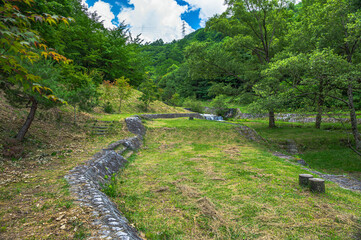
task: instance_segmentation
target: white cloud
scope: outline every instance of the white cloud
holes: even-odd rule
[[[89,7],[87,3],[86,4],[86,0],[81,0],[81,4],[84,5],[87,9]]]
[[[189,6],[179,6],[175,0],[149,0],[145,2],[144,0],[130,0],[127,2],[135,7],[133,8],[123,8],[119,6],[120,2],[116,1],[114,7],[121,8],[121,11],[117,17],[120,23],[124,21],[131,26],[131,31],[134,36],[142,33],[141,37],[146,41],[153,41],[161,38],[166,42],[182,38],[182,30],[183,22],[180,15],[189,11],[200,9],[200,13],[199,16],[201,20],[200,26],[205,26],[205,22],[211,17],[216,14],[220,14],[226,10],[226,6],[224,4],[224,0],[184,0],[191,5]],[[115,18],[114,13],[110,10],[113,6],[101,0],[96,1],[93,6],[89,7],[85,0],[81,0],[82,4],[88,8],[89,12],[97,12],[101,20],[106,28],[112,28],[116,27],[112,22]],[[185,26],[185,33],[188,34],[195,30],[186,22],[184,22]]]
[[[95,2],[93,6],[89,7],[88,8],[89,12],[97,12],[98,16],[100,16],[100,20],[103,21],[103,25],[107,28],[114,28],[116,27],[112,22],[113,19],[115,19],[115,16],[111,10],[112,6],[108,3],[107,3],[100,0],[96,2]],[[84,0],[82,0],[83,3]]]
[[[130,0],[129,3],[134,5],[134,9],[130,8],[124,8],[118,16],[119,22],[125,21],[125,23],[130,25],[132,34],[137,35],[141,33],[141,37],[146,41],[153,41],[160,38],[167,42],[182,38],[182,26],[183,22],[180,15],[188,10],[188,6],[179,6],[175,0],[149,0],[145,2],[144,0]],[[186,34],[195,31],[186,22]]]
[[[199,16],[201,20],[201,26],[204,27],[206,22],[208,19],[216,14],[220,14],[224,12],[225,11],[227,7],[224,3],[224,0],[184,0],[191,5],[191,9],[193,10],[200,9],[200,14]]]

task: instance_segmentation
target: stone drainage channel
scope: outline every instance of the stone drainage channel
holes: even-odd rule
[[[65,177],[71,186],[70,190],[76,197],[80,205],[91,207],[93,210],[93,214],[96,218],[93,224],[99,226],[98,233],[88,239],[106,239],[135,240],[141,240],[135,228],[130,225],[128,220],[124,217],[113,202],[101,191],[102,187],[106,185],[114,174],[118,173],[120,169],[124,167],[127,162],[123,155],[130,151],[136,151],[141,147],[143,138],[146,132],[146,130],[141,121],[140,117],[136,116],[125,119],[128,130],[137,136],[130,138],[121,140],[111,144],[101,151],[96,154],[88,161],[83,165],[73,168]],[[169,118],[190,117],[204,119],[200,114],[191,113],[187,114],[165,114],[141,115],[141,117],[150,119],[161,118]]]
[[[125,119],[128,130],[137,136],[121,140],[110,145],[104,149],[83,165],[76,167],[65,176],[71,187],[71,192],[75,194],[80,205],[84,205],[93,208],[93,214],[97,219],[93,224],[100,226],[99,233],[89,239],[116,239],[129,240],[134,239],[136,240],[141,239],[138,235],[136,229],[131,226],[128,221],[120,212],[115,204],[100,190],[109,180],[112,175],[117,173],[120,169],[124,167],[128,161],[121,155],[128,151],[135,151],[141,147],[143,138],[145,134],[145,128],[139,118],[134,117]],[[121,150],[115,150],[119,148]]]
[[[127,161],[122,154],[131,151],[136,151],[141,147],[143,138],[146,132],[146,130],[141,121],[140,117],[147,119],[166,118],[193,117],[193,118],[206,119],[199,114],[191,113],[187,114],[147,114],[128,118],[125,120],[128,130],[137,136],[130,138],[121,140],[111,144],[104,149],[83,165],[74,168],[64,177],[69,183],[71,192],[75,194],[80,205],[91,207],[93,210],[93,214],[97,219],[92,223],[100,227],[96,235],[88,239],[106,239],[135,240],[141,240],[136,229],[130,225],[128,220],[123,216],[116,206],[101,190],[102,186],[108,183],[110,177],[119,172],[120,169],[124,167]],[[238,125],[240,133],[250,140],[258,141],[263,139],[252,129],[238,124],[231,125]],[[338,176],[337,181],[327,175],[307,169],[305,169],[338,184],[342,187],[349,187],[345,183],[346,179]],[[356,186],[360,186],[357,190],[361,190],[361,182],[355,181],[351,185]],[[279,154],[278,157],[289,159],[293,157]]]

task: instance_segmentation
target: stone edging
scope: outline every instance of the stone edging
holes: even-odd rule
[[[121,154],[128,150],[134,151],[140,148],[142,144],[142,140],[145,133],[145,129],[140,119],[135,117],[125,119],[129,131],[137,135],[131,138],[121,140],[110,145],[106,148],[96,154],[87,162],[83,165],[74,168],[64,177],[69,183],[71,192],[75,194],[80,205],[88,206],[93,208],[93,214],[97,218],[93,223],[100,226],[96,239],[106,239],[135,240],[141,240],[135,228],[129,225],[128,221],[117,208],[117,206],[110,200],[108,196],[101,191],[102,186],[108,183],[112,175],[118,173],[119,170],[124,167],[127,161]],[[123,146],[121,150],[115,150],[121,146]]]
[[[147,119],[151,119],[166,118],[175,118],[188,117],[192,117],[200,119],[204,119],[204,118],[201,114],[197,113],[171,113],[167,114],[142,114],[137,116]]]

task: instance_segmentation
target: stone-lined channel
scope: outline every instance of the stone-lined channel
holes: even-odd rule
[[[142,144],[142,140],[145,134],[145,129],[140,119],[135,117],[125,119],[129,131],[136,135],[135,137],[124,139],[109,145],[109,146],[96,154],[88,161],[83,165],[73,168],[65,178],[69,183],[71,192],[75,195],[79,204],[93,208],[93,214],[96,218],[93,224],[100,226],[97,234],[89,239],[106,239],[135,240],[141,240],[135,228],[130,225],[128,220],[123,216],[116,206],[101,190],[102,186],[106,185],[113,175],[117,173],[122,169],[128,161],[121,155],[126,152],[138,150]]]

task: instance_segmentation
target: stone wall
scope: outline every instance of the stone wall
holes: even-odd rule
[[[127,161],[121,154],[127,150],[135,151],[140,148],[142,144],[142,139],[145,133],[145,128],[139,118],[128,118],[126,121],[129,131],[137,135],[131,138],[121,140],[108,146],[83,165],[73,168],[65,178],[69,183],[71,187],[71,192],[75,194],[78,202],[82,205],[88,206],[94,209],[93,213],[96,217],[94,224],[99,226],[99,231],[97,236],[93,236],[89,239],[107,239],[136,240],[141,239],[138,235],[136,229],[129,225],[128,220],[120,213],[115,204],[100,190],[104,185],[108,183],[111,178],[114,174],[118,173],[120,169],[124,167]]]
[[[275,120],[289,122],[311,123],[313,123],[316,121],[315,114],[304,114],[284,113],[277,113],[279,114],[275,114]],[[323,115],[322,122],[332,123],[336,123],[341,122],[346,123],[350,122],[350,120],[347,115],[341,115],[343,116],[337,115]],[[246,119],[251,119],[268,118],[268,114],[266,113],[260,113],[256,114],[248,113],[243,113],[239,112],[235,117],[235,118]],[[358,122],[361,123],[361,119],[358,119]]]
[[[198,113],[171,113],[169,114],[146,114],[138,115],[141,117],[146,119],[150,119],[167,118],[175,118],[188,117],[192,117],[200,119],[204,119],[202,115]]]

